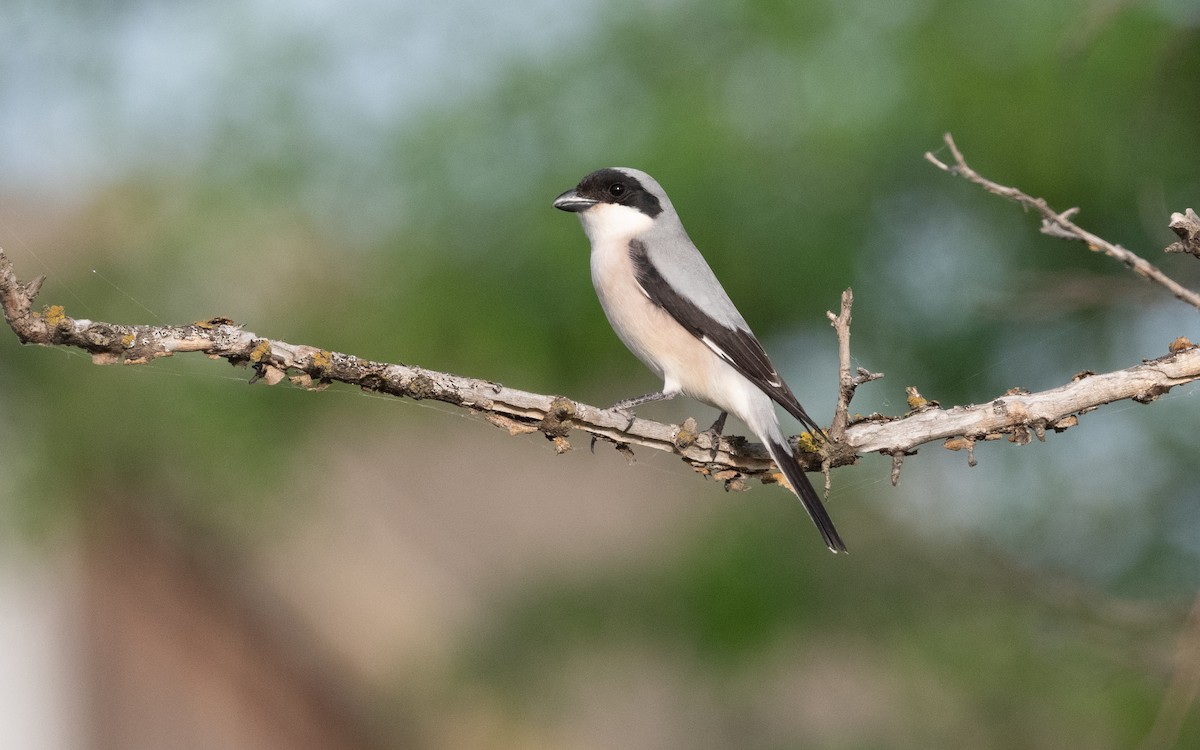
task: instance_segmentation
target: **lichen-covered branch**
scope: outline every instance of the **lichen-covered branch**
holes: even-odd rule
[[[762,447],[737,436],[722,437],[715,446],[710,433],[696,431],[693,419],[681,426],[637,418],[630,423],[626,415],[558,396],[531,393],[492,382],[407,365],[371,361],[351,355],[263,337],[221,317],[179,326],[124,325],[72,318],[58,305],[32,309],[42,278],[25,284],[17,279],[10,259],[0,250],[0,301],[7,321],[22,343],[76,347],[89,352],[96,364],[142,364],[181,352],[196,352],[255,370],[251,381],[274,385],[286,378],[299,387],[320,389],[335,381],[394,396],[436,400],[474,411],[513,434],[541,432],[561,451],[569,450],[569,433],[576,429],[625,448],[632,446],[676,453],[701,473],[725,481],[728,488],[740,487],[743,475],[774,481],[774,468]],[[943,409],[926,400],[903,417],[872,416],[850,419],[847,407],[855,386],[878,376],[863,372],[843,384],[843,401],[838,407],[846,426],[831,430],[831,444],[819,445],[806,435],[799,441],[801,461],[812,471],[854,463],[860,455],[876,452],[898,458],[931,441],[945,440],[947,449],[972,448],[975,441],[1005,438],[1020,444],[1077,425],[1079,416],[1106,403],[1126,399],[1148,403],[1178,385],[1200,379],[1200,349],[1181,339],[1168,355],[1124,370],[1099,375],[1084,373],[1059,388],[1039,393],[1009,393],[984,404]],[[840,316],[831,316],[844,342],[843,375],[849,375],[848,333],[851,297],[846,294]]]
[[[17,278],[10,258],[0,249],[0,300],[7,322],[22,343],[73,347],[89,351],[95,364],[143,364],[182,352],[196,352],[255,370],[249,381],[274,385],[287,378],[297,386],[320,389],[335,381],[393,396],[435,400],[472,410],[513,434],[541,431],[562,452],[569,449],[568,435],[574,428],[615,444],[675,452],[699,470],[733,482],[742,475],[772,476],[773,466],[764,449],[735,436],[722,438],[715,447],[710,434],[639,418],[630,421],[626,415],[558,396],[530,393],[485,380],[449,374],[408,365],[370,361],[355,356],[261,336],[221,317],[178,326],[124,325],[70,317],[61,305],[48,305],[36,311],[32,305],[44,279],[23,283]]]
[[[900,420],[884,423],[858,422],[851,430],[853,446],[858,453],[908,451],[926,442],[939,439],[992,440],[1003,437],[1020,444],[1029,443],[1032,437],[1043,439],[1047,431],[1061,432],[1078,424],[1080,416],[1105,404],[1123,400],[1150,403],[1174,387],[1200,379],[1200,348],[1189,344],[1180,351],[1125,369],[1103,374],[1081,373],[1070,382],[1057,388],[1036,393],[1011,392],[986,403],[945,409],[935,406],[923,407]],[[955,442],[945,446],[951,449],[966,448],[967,444]]]

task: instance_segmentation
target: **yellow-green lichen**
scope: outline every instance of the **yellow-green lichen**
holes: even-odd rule
[[[66,320],[65,310],[63,306],[59,305],[53,305],[44,307],[43,316],[47,324],[52,327],[56,327]]]
[[[698,435],[697,425],[695,419],[689,417],[679,428],[674,438],[674,442],[677,449],[681,450],[685,450],[690,447],[696,442]]]
[[[814,436],[808,432],[802,432],[797,439],[797,447],[802,451],[808,453],[819,453],[821,447]]]
[[[271,355],[271,344],[269,340],[265,339],[260,339],[249,354],[249,358],[250,362],[257,364],[269,359]]]
[[[325,350],[321,350],[312,354],[311,359],[313,368],[327,371],[332,367],[332,353]]]

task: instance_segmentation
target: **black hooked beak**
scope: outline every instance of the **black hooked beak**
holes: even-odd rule
[[[580,212],[585,210],[598,203],[595,199],[585,197],[579,194],[577,190],[573,188],[563,193],[556,198],[553,203],[554,207],[564,211],[573,212]]]

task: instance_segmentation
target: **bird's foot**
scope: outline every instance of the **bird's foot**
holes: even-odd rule
[[[669,394],[662,392],[655,392],[640,396],[622,400],[610,407],[608,411],[614,412],[627,419],[627,423],[624,429],[627,431],[632,425],[636,417],[632,411],[634,407],[647,403],[657,401],[673,398],[674,394]]]
[[[623,430],[628,431],[632,426],[636,418],[636,417],[631,408],[618,405],[615,405],[608,410],[615,413],[627,420]]]

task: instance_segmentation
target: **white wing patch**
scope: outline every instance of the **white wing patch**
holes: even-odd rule
[[[731,357],[706,335],[701,337],[701,341],[711,350],[728,363],[734,364],[734,361]]]
[[[701,340],[707,347],[725,361],[730,364],[738,368],[738,362],[726,352],[707,335],[701,335]],[[782,386],[782,381],[777,372],[772,369],[772,376],[768,379],[764,378],[767,385],[778,388]]]

